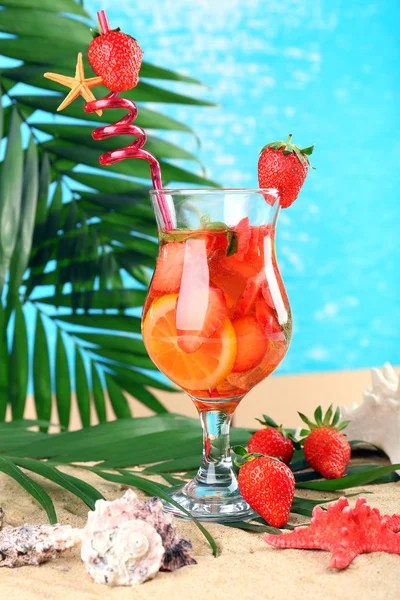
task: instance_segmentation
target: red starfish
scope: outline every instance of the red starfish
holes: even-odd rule
[[[369,507],[365,498],[358,498],[354,510],[350,506],[346,497],[342,497],[329,505],[326,512],[319,505],[313,509],[312,518],[309,526],[297,528],[293,531],[276,535],[272,534],[265,534],[264,539],[268,544],[282,548],[320,549],[332,552],[329,566],[333,568],[342,569],[347,567],[358,554],[376,552],[386,552],[400,554],[400,524],[400,515],[382,516],[378,509]]]

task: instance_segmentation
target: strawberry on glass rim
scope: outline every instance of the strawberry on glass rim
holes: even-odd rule
[[[290,134],[285,142],[279,141],[267,144],[261,151],[258,164],[258,177],[260,188],[273,188],[279,191],[280,197],[280,203],[283,208],[289,207],[297,198],[308,172],[308,167],[315,168],[310,164],[309,157],[314,149],[314,145],[300,149],[298,146],[291,143],[292,134]]]

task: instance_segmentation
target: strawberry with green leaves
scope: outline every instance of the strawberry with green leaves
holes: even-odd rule
[[[290,134],[285,142],[283,141],[274,142],[266,145],[261,151],[258,164],[258,176],[260,188],[274,188],[278,190],[280,197],[280,203],[283,208],[287,208],[296,200],[307,175],[309,165],[313,168],[309,160],[308,156],[312,154],[314,146],[300,149],[300,147],[291,143],[292,134]]]
[[[345,474],[351,455],[351,448],[349,443],[345,436],[341,431],[348,425],[349,421],[344,421],[339,424],[340,416],[340,409],[338,408],[333,416],[332,404],[324,416],[321,407],[318,407],[314,413],[315,423],[311,422],[305,415],[299,413],[302,420],[306,423],[309,429],[300,431],[302,436],[306,436],[303,441],[305,457],[309,465],[326,479],[335,479],[340,478]]]
[[[278,459],[258,454],[250,454],[240,446],[236,446],[232,449],[240,458],[235,464],[240,467],[238,479],[239,487],[241,495],[252,508],[273,527],[282,528],[288,521],[295,491],[295,480],[292,472],[288,466]]]
[[[263,428],[254,433],[250,439],[248,445],[248,453],[258,453],[269,456],[279,458],[286,464],[290,463],[292,459],[294,451],[294,445],[290,434],[267,415],[263,415],[263,420],[257,419],[257,421],[263,425]]]

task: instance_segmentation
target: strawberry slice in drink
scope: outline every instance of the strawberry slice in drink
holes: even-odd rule
[[[248,278],[242,295],[238,300],[234,315],[236,318],[241,317],[251,313],[254,309],[254,304],[261,290],[266,302],[273,308],[274,306],[268,283],[266,279],[266,272],[264,266],[264,238],[270,234],[270,225],[252,228],[250,246],[242,264],[258,270],[253,277]]]
[[[262,231],[263,227],[257,227],[255,226],[250,228],[250,235],[249,246],[247,251],[243,258],[244,262],[251,265],[255,270],[257,274],[262,268],[264,264],[264,259],[263,238]]]
[[[243,317],[249,314],[252,310],[262,284],[265,279],[265,275],[262,271],[260,273],[247,280],[246,285],[242,294],[238,300],[234,312],[234,318],[238,318]]]
[[[237,350],[236,357],[232,372],[244,372],[254,368],[263,358],[267,349],[268,341],[263,332],[255,316],[250,315],[231,321],[236,334]]]
[[[266,280],[262,283],[261,288],[261,292],[265,302],[272,309],[276,308],[275,307],[274,303],[268,282]]]
[[[225,299],[221,290],[210,287],[208,294],[208,303],[202,323],[203,325],[201,329],[179,329],[177,325],[177,342],[179,347],[185,352],[190,354],[198,350],[207,339],[215,333],[227,316],[227,308]],[[193,311],[199,313],[202,306],[197,311],[192,299],[191,306],[187,306],[187,310]],[[196,291],[192,290],[193,299],[196,299]],[[185,310],[185,305],[182,309]]]
[[[205,234],[207,255],[209,261],[214,259],[214,258],[226,256],[226,252],[228,247],[228,239],[225,231],[215,231],[211,232],[206,230]]]
[[[239,388],[245,391],[251,390],[254,386],[260,382],[276,369],[286,354],[287,347],[285,342],[275,342],[271,340],[267,340],[267,349],[265,354],[260,363],[252,369],[246,372],[241,373],[231,372],[227,378],[230,384]]]
[[[157,261],[156,266],[151,285],[151,291],[156,294],[163,293],[167,294],[178,292],[181,284],[184,263],[185,249],[185,243],[179,242],[169,242],[161,247]]]
[[[267,304],[263,295],[260,295],[256,302],[256,318],[264,334],[274,341],[285,341],[285,336],[278,321],[275,309]]]
[[[256,275],[258,272],[253,264],[244,260],[236,254],[230,256],[225,255],[220,257],[219,264],[219,268],[224,270],[224,271],[232,274],[232,276],[240,275],[246,278],[250,278]]]
[[[209,268],[210,280],[214,287],[218,287],[223,292],[227,305],[228,309],[231,309],[236,303],[240,297],[246,285],[246,276],[233,270],[229,270],[225,267],[228,265],[228,261],[225,262],[226,255],[220,251],[217,251],[214,255],[213,259],[209,261]]]
[[[249,248],[251,233],[249,218],[245,216],[235,227],[231,228],[236,232],[237,246],[237,257],[243,260],[245,255]]]
[[[234,314],[235,318],[239,318],[251,313],[255,308],[255,303],[257,299],[261,294],[265,302],[273,309],[274,305],[269,287],[266,278],[264,268],[258,274],[247,280],[247,283],[241,296],[238,300]]]

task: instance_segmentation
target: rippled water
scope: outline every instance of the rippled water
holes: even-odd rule
[[[162,109],[193,126],[202,140],[201,156],[209,176],[226,186],[257,186],[256,166],[259,149],[267,142],[286,137],[290,131],[301,146],[317,143],[313,162],[318,169],[310,174],[298,201],[281,215],[278,238],[279,261],[293,306],[295,329],[291,350],[280,369],[280,373],[364,367],[389,361],[400,364],[399,335],[400,308],[399,241],[400,209],[398,191],[400,187],[399,106],[399,53],[398,30],[400,3],[387,0],[376,2],[330,0],[198,0],[195,4],[186,0],[119,1],[118,6],[109,0],[104,3],[113,26],[119,25],[138,39],[145,52],[145,58],[160,65],[182,71],[202,80],[212,89],[193,88],[186,92],[220,103],[219,108],[169,106]],[[195,143],[185,135],[170,134],[168,138],[192,149]],[[84,2],[92,10],[99,6],[97,0]]]

